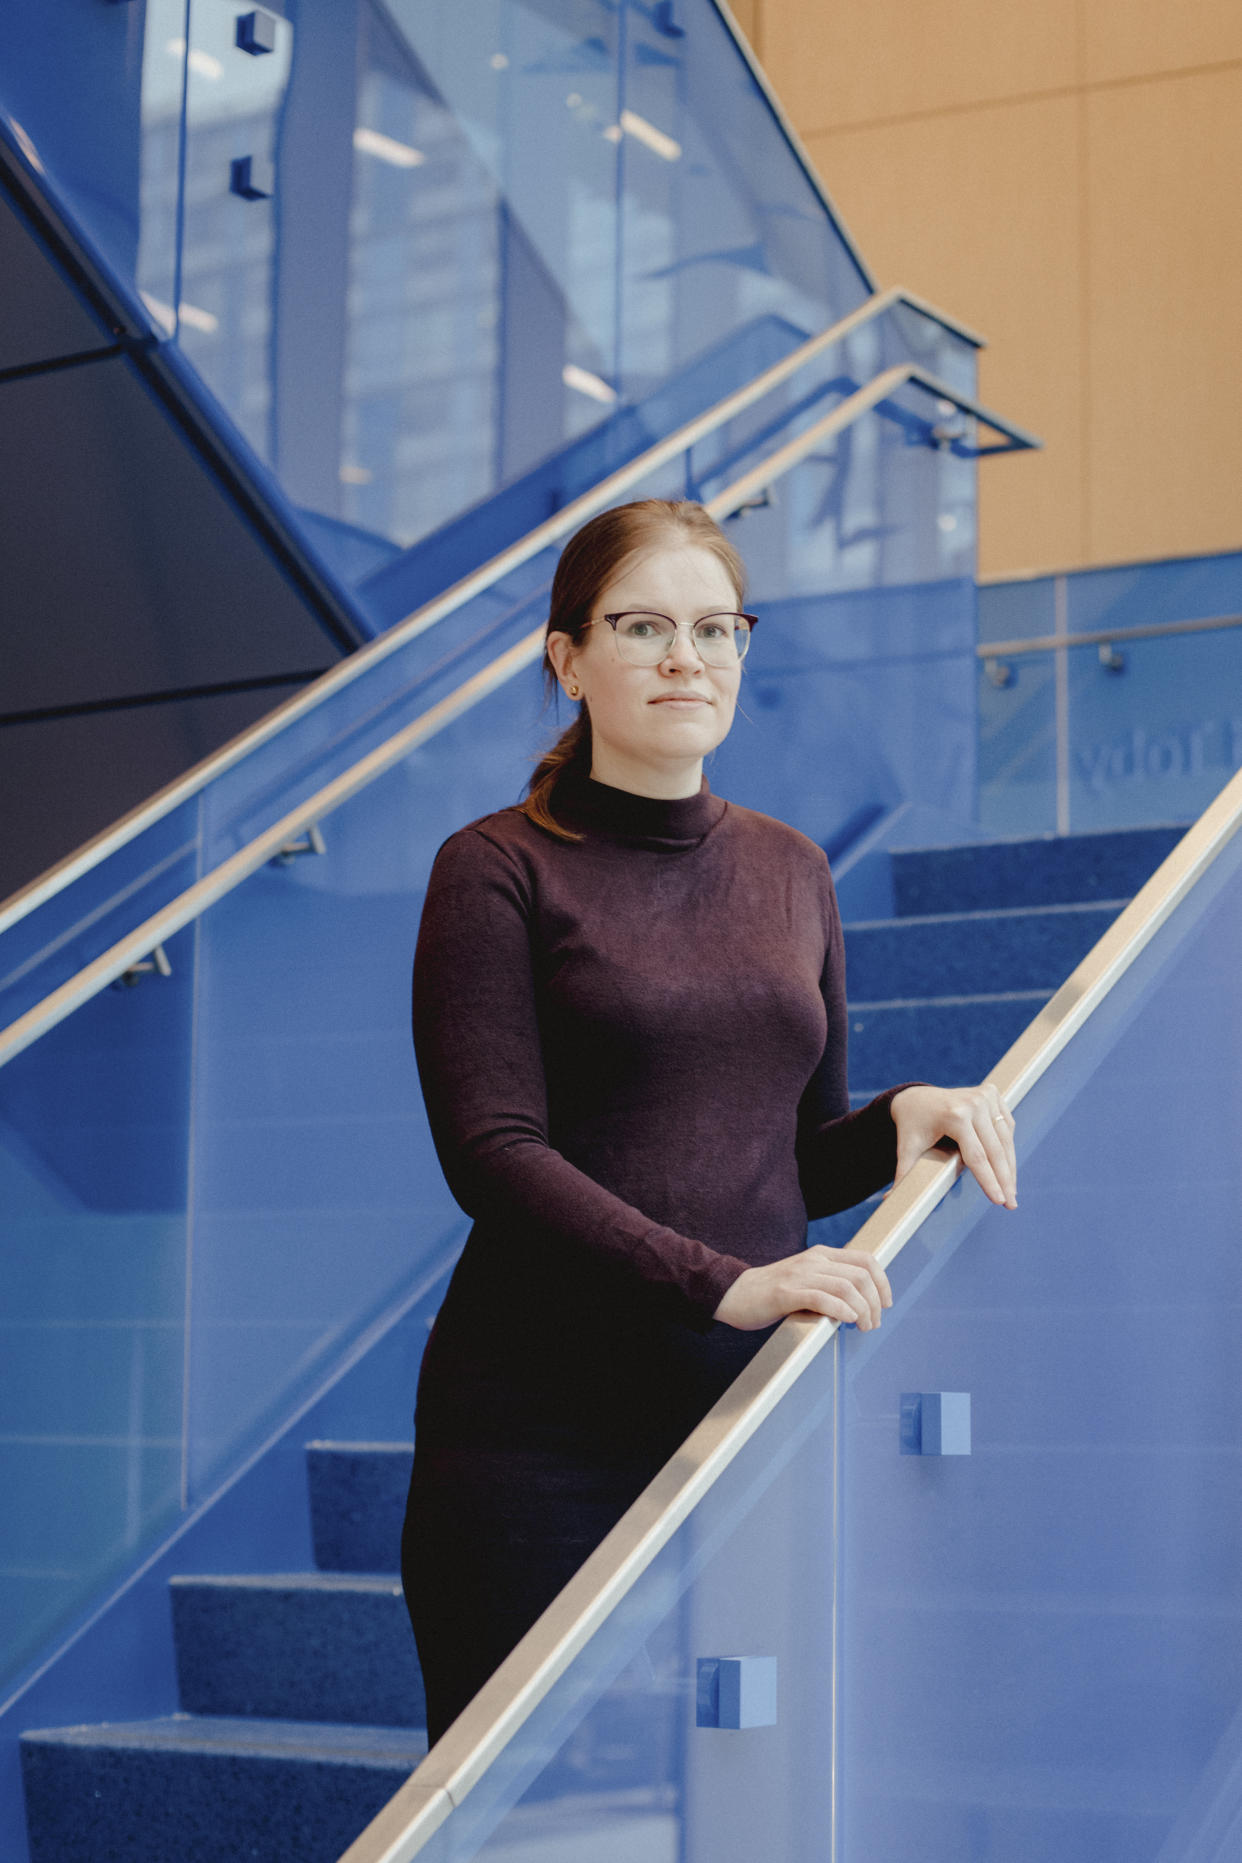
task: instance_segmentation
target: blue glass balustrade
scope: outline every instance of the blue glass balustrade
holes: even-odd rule
[[[842,1452],[842,1855],[896,1863],[898,1858],[1122,1859],[1189,1858],[1242,1807],[1225,1774],[1237,1762],[1237,1708],[1242,1696],[1242,1507],[1236,1477],[1242,1442],[1236,1370],[1242,1163],[1237,1146],[1242,1010],[1237,931],[1242,903],[1242,835],[1230,847],[1020,1106],[1020,1210],[1008,1217],[959,1186],[897,1261],[897,1305],[874,1340],[850,1337],[845,1347]],[[895,1455],[902,1393],[946,1388],[972,1394],[973,1452],[942,1461]]]
[[[955,838],[972,815],[973,724],[970,719],[974,468],[962,452],[929,444],[937,407],[925,393],[908,387],[814,453],[772,494],[776,502],[735,519],[738,543],[751,567],[751,594],[765,607],[764,649],[749,662],[756,696],[720,756],[721,785],[791,818],[840,852],[873,806],[926,808],[929,837]],[[557,553],[548,548],[391,654],[367,655],[327,699],[309,706],[297,698],[265,738],[129,841],[11,924],[0,946],[0,1006],[7,1026],[128,932],[531,632],[543,622]],[[625,494],[713,498],[832,409],[885,365],[906,337],[895,335],[885,317],[832,347],[707,441],[674,458]],[[943,726],[935,778],[924,767],[932,737],[909,728],[917,677],[943,681],[934,701]],[[957,340],[928,318],[913,325],[922,352],[938,362]],[[796,696],[798,679],[813,664],[822,688],[818,710]],[[797,777],[792,745],[813,744],[814,782]],[[517,793],[530,740],[523,736],[505,793]],[[901,665],[904,699],[884,683]],[[455,818],[437,802],[437,821]]]
[[[980,592],[980,643],[1041,641],[1064,636],[1065,646],[996,653],[982,661],[979,676],[980,814],[983,825],[994,832],[1076,831],[1191,820],[1207,806],[1242,762],[1242,626],[1193,628],[1187,624],[1242,617],[1242,559],[1233,554],[989,585]],[[1117,638],[1082,642],[1080,636],[1103,631]],[[1174,631],[1144,635],[1151,628]]]
[[[896,1300],[878,1333],[835,1333],[417,1855],[430,1860],[552,1853],[580,1833],[609,1854],[643,1859],[772,1856],[886,1863],[1004,1857],[1008,1863],[1154,1863],[1227,1853],[1242,1820],[1237,1761],[1242,1690],[1242,1406],[1236,1368],[1242,1261],[1239,1248],[1242,989],[1237,930],[1242,909],[1242,833],[1237,833],[1019,1105],[1020,1209],[1004,1213],[960,1180],[891,1266]],[[712,1665],[723,1657],[776,1662],[776,1710],[739,1729],[702,1724]],[[911,1403],[922,1394],[923,1440],[911,1435]],[[926,1429],[939,1393],[943,1437]],[[526,1648],[551,1648],[546,1624]],[[435,1753],[420,1777],[439,1785]],[[736,1391],[719,1413],[741,1414]]]
[[[325,850],[263,865],[167,943],[171,978],[147,972],[133,989],[107,990],[0,1070],[0,1109],[14,1160],[38,1156],[44,1186],[81,1254],[103,1250],[130,1219],[161,1293],[167,1415],[155,1431],[168,1465],[160,1506],[194,1507],[255,1450],[375,1320],[458,1244],[462,1225],[434,1164],[407,1034],[409,971],[426,873],[440,841],[456,826],[517,798],[533,761],[558,725],[534,661],[318,822]],[[740,716],[709,774],[719,792],[783,815],[822,842],[849,841],[870,787],[883,784],[944,822],[969,812],[974,620],[968,521],[955,530],[936,521],[967,510],[969,461],[926,442],[936,412],[926,396],[907,389],[863,418],[841,460],[815,455],[781,479],[774,501],[733,521],[761,621],[747,663]],[[549,551],[279,732],[6,934],[9,1022],[157,906],[215,868],[543,623],[554,553]],[[725,438],[704,494],[712,496],[806,424],[805,399],[836,405],[831,361],[801,394],[775,396],[769,418]],[[107,1200],[76,1151],[98,1140],[67,1098],[52,1152],[47,1123],[84,1043],[93,1057],[88,1074],[124,1140],[110,1154]],[[124,1508],[143,1434],[120,1422],[80,1443],[102,1514]],[[101,1533],[99,1559],[57,1569],[53,1589],[60,1622],[101,1585],[120,1553]],[[57,1315],[60,1257],[28,1253],[29,1311]],[[177,1005],[180,1035],[148,1056],[112,1044]],[[14,1491],[61,1493],[48,1421],[44,1447]],[[675,495],[701,463],[680,455],[635,491]],[[153,1104],[168,1108],[170,1158],[139,1143]],[[110,1374],[108,1405],[125,1407],[134,1363],[121,1352]],[[30,1209],[0,1212],[0,1239],[28,1234]],[[90,1414],[94,1392],[71,1379],[66,1404]]]
[[[186,360],[227,432],[273,473],[289,519],[354,594],[361,618],[374,628],[393,620],[381,580],[417,543],[541,469],[538,515],[478,517],[475,562],[574,494],[602,453],[615,463],[692,413],[756,372],[758,351],[783,353],[866,298],[870,281],[780,127],[743,53],[710,0],[688,0],[673,23],[649,4],[488,0],[467,10],[352,0],[288,0],[268,11],[258,44],[241,44],[234,0],[159,0],[50,18],[31,0],[15,0],[0,31],[0,99],[14,136],[155,332]]]
[[[134,1562],[150,1539],[175,1521],[183,1504],[183,1392],[190,1227],[188,1187],[194,1002],[193,930],[168,941],[170,973],[121,990],[106,990],[4,1068],[0,1078],[0,1479],[0,1670],[7,1679],[111,1579]]]

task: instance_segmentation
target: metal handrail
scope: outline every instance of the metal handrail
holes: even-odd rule
[[[1103,644],[1182,635],[1197,632],[1225,630],[1242,626],[1242,615],[1230,615],[1166,623],[1141,624],[1128,627],[1028,637],[979,643],[975,650],[977,657],[986,661],[1017,657],[1024,654],[1054,651],[1081,645]]]
[[[340,1863],[409,1863],[460,1804],[608,1616],[838,1328],[835,1319],[788,1317],[400,1789],[340,1859]],[[1242,826],[1242,777],[1239,771],[990,1073],[1007,1107],[1015,1108],[1097,1009]],[[960,1160],[929,1151],[851,1241],[887,1267],[947,1193],[960,1173]]]
[[[916,364],[900,364],[882,372],[831,411],[757,465],[721,495],[729,501],[723,510],[716,510],[717,500],[705,500],[705,508],[718,518],[731,513],[769,488],[776,480],[821,444],[906,385],[927,393],[997,431],[1013,443],[1011,450],[1041,447],[1039,439],[993,413]]]
[[[984,340],[910,292],[895,286],[872,297],[743,386],[603,480],[452,587],[349,656],[0,905],[0,934],[30,913],[264,744],[466,603],[611,504],[642,479],[777,388],[821,354],[901,303],[978,347]]]
[[[541,625],[305,800],[133,929],[0,1032],[0,1067],[13,1058],[50,1029],[128,971],[294,841],[541,655],[546,631]],[[778,480],[830,434],[842,430],[908,382],[1015,436],[1017,445],[1039,444],[916,367],[904,364],[881,372],[816,424],[704,504],[718,522]]]

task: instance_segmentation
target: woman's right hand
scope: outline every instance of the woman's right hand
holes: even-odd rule
[[[746,1269],[729,1287],[712,1317],[741,1331],[765,1328],[795,1312],[807,1312],[858,1325],[864,1332],[880,1324],[881,1309],[892,1305],[891,1289],[884,1271],[871,1256],[862,1250],[815,1245],[793,1256],[759,1268]]]

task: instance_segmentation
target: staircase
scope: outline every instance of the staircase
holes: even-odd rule
[[[852,1103],[858,1106],[897,1081],[919,1079],[947,1085],[973,1084],[983,1079],[1181,838],[1184,826],[1156,826],[893,852],[891,856],[895,918],[847,923],[844,928],[850,1019],[849,1067]],[[878,1205],[879,1196],[816,1224],[814,1240],[844,1247]]]
[[[407,1443],[312,1443],[306,1446],[315,1571],[291,1574],[177,1576],[171,1583],[171,1609],[181,1713],[164,1719],[34,1731],[22,1736],[22,1756],[32,1863],[99,1863],[114,1856],[130,1863],[235,1863],[238,1858],[262,1858],[264,1863],[333,1863],[427,1752],[422,1684],[397,1572],[400,1532],[412,1451]]]
[[[850,1016],[850,1072],[852,1097],[861,1102],[898,1080],[917,1078],[957,1085],[982,1079],[1183,836],[1182,826],[1160,826],[899,852],[892,854],[895,918],[851,924],[845,930]]]
[[[273,1863],[333,1863],[426,1753],[422,1686],[396,1568],[411,1449],[407,1443],[312,1442],[306,1452],[315,1571],[289,1574],[178,1576],[171,1583],[171,1613],[181,1713],[160,1720],[29,1731],[22,1742],[32,1863],[168,1863],[224,1863],[245,1856]],[[1181,828],[1159,827],[896,853],[892,857],[896,918],[846,926],[851,1026],[851,1072],[857,1100],[905,1077],[968,1082],[982,1078],[1179,840]],[[620,1726],[608,1785],[650,1778],[659,1729]],[[844,1243],[869,1212],[867,1204],[819,1226],[819,1238]]]

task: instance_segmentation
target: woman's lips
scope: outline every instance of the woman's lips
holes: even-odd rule
[[[687,693],[672,695],[663,695],[648,702],[655,704],[666,704],[685,707],[710,704],[712,701],[705,696],[696,694]]]

